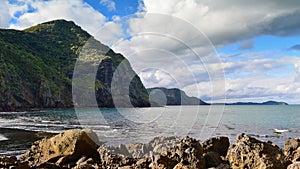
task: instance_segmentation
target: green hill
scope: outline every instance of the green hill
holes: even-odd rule
[[[95,66],[95,63],[100,63],[97,72],[95,84],[96,97],[99,107],[115,107],[111,94],[111,81],[115,71],[120,63],[125,60],[124,69],[128,70],[118,79],[121,81],[128,81],[128,77],[134,77],[128,86],[130,101],[133,106],[140,107],[149,106],[148,95],[146,90],[139,78],[132,69],[129,63],[121,54],[117,54],[106,46],[97,41],[86,32],[72,22],[63,20],[56,20],[49,22],[40,24],[21,31],[4,29],[0,29],[0,111],[8,111],[16,109],[43,108],[56,108],[58,107],[65,108],[73,106],[72,91],[72,80],[74,67],[80,53],[82,53],[82,47],[92,40],[94,47],[88,55],[83,57],[86,66]],[[93,56],[91,54],[97,54],[102,52],[105,55]],[[99,58],[97,62],[88,58]],[[128,102],[125,101],[122,106],[127,107]]]

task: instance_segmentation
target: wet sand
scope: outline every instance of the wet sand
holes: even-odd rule
[[[53,133],[37,132],[18,129],[0,128],[0,134],[8,139],[0,141],[0,155],[19,155],[23,153],[30,148],[33,142],[41,139],[47,137],[54,135]]]

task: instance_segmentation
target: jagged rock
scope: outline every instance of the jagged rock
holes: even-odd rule
[[[192,169],[192,168],[181,163],[179,163],[172,169]]]
[[[205,164],[206,164],[206,168],[215,167],[219,166],[222,162],[223,164],[223,162],[222,158],[221,158],[219,153],[212,151],[210,152],[208,152],[204,154]]]
[[[33,168],[40,169],[58,169],[62,168],[53,163],[48,162],[44,162],[44,163],[39,164],[33,167]]]
[[[61,166],[72,162],[74,163],[83,156],[90,157],[98,161],[99,157],[97,150],[99,146],[95,143],[99,143],[96,134],[90,130],[69,130],[48,139],[45,139],[35,142],[29,151],[23,155],[19,158],[23,161],[28,161],[30,166],[38,166],[48,162],[52,163],[56,163]]]
[[[151,165],[152,159],[148,157],[146,157],[139,159],[136,163],[135,168],[149,168],[150,163]]]
[[[241,134],[235,139],[234,143],[230,147],[228,151],[227,157],[229,161],[231,166],[234,169],[245,168],[249,168],[272,169],[282,169],[287,167],[289,163],[289,162],[285,160],[285,157],[282,150],[277,146],[269,142],[263,142],[256,139],[245,134]]]
[[[165,153],[165,151],[161,152],[161,154],[155,157],[154,162],[150,164],[152,168],[164,168],[171,169],[178,165],[177,167],[194,168],[200,169],[205,168],[205,161],[203,157],[203,149],[200,143],[196,140],[192,138],[186,137],[182,139],[181,139],[179,144],[178,144],[174,147],[168,147],[168,149]]]
[[[29,169],[28,163],[26,162],[21,162],[18,160],[17,159],[15,156],[9,156],[11,157],[5,156],[0,156],[0,168],[7,168],[22,169]]]
[[[300,138],[296,138],[294,139],[290,138],[285,141],[284,149],[284,153],[290,161],[294,162],[296,161],[300,161]]]
[[[288,169],[300,169],[300,162],[296,162],[292,164],[291,164],[286,168]]]
[[[136,163],[137,161],[136,159],[127,157],[123,155],[119,154],[113,154],[109,153],[109,151],[104,147],[100,147],[98,150],[98,152],[100,156],[101,166],[104,168],[115,168],[127,166],[130,166]]]
[[[132,157],[133,152],[129,153],[126,146],[122,144],[120,144],[120,145],[116,147],[112,146],[107,147],[108,151],[109,149],[111,153],[114,154],[121,154],[125,156],[129,156]]]
[[[130,157],[136,158],[140,158],[144,156],[145,154],[149,152],[150,151],[146,151],[142,148],[145,147],[146,144],[138,143],[134,143],[136,144],[131,144],[126,146],[127,151]]]
[[[231,169],[230,165],[225,163],[221,163],[220,165],[215,168],[216,169]]]
[[[157,137],[155,138],[149,142],[149,147],[153,147],[153,150],[152,150],[154,154],[162,154],[167,152],[168,148],[173,147],[174,147],[178,144],[180,144],[180,140],[178,138],[174,137]]]
[[[137,143],[126,145],[126,146],[121,144],[117,147],[113,147],[111,146],[107,147],[108,151],[109,149],[111,153],[116,154],[121,154],[129,157],[136,158],[141,158],[145,156],[149,156],[151,152],[151,155],[158,154],[160,154],[167,151],[167,147],[175,146],[176,144],[180,142],[178,138],[174,137],[157,137],[145,144],[141,143]]]
[[[94,160],[91,158],[86,159],[86,157],[83,157],[76,162],[76,166],[72,168],[75,169],[89,169],[100,168],[99,164],[96,164],[100,162]]]
[[[229,146],[230,146],[229,139],[228,137],[218,136],[220,137],[215,137],[208,139],[203,142],[202,141],[202,145],[204,152],[204,153],[211,152],[216,152],[220,154],[221,156],[225,157],[227,153]]]

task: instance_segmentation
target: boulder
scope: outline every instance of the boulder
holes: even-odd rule
[[[284,149],[284,153],[289,160],[293,162],[298,161],[300,161],[300,138],[296,138],[294,139],[290,138],[285,141]]]
[[[227,154],[227,157],[229,161],[231,166],[234,169],[245,168],[249,168],[272,169],[282,169],[287,167],[289,163],[290,162],[286,161],[285,157],[282,150],[277,146],[269,142],[263,142],[256,139],[245,134],[241,134],[235,139],[234,143],[230,147]]]
[[[296,162],[292,164],[291,164],[286,168],[288,169],[300,169],[300,162]]]
[[[218,136],[219,137],[215,137],[208,139],[201,143],[204,151],[204,153],[211,152],[216,152],[220,154],[221,156],[225,157],[227,153],[229,146],[230,146],[229,139],[228,137]]]
[[[97,151],[99,141],[96,134],[91,130],[86,129],[84,130],[69,130],[62,133],[54,136],[50,138],[46,138],[36,142],[33,144],[29,151],[19,158],[23,161],[27,161],[31,167],[39,166],[47,162],[51,163],[55,163],[60,166],[70,163],[74,163],[83,156],[89,157],[99,161],[99,155]]]
[[[176,147],[168,147],[167,151],[162,151],[160,155],[155,155],[154,160],[155,161],[149,165],[153,168],[160,168],[173,169],[174,167],[179,168],[195,168],[200,169],[205,168],[205,161],[203,157],[203,149],[200,143],[196,140],[192,138],[186,137],[182,139],[181,138],[180,143],[179,143],[174,146]]]

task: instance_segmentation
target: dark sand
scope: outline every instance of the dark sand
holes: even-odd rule
[[[18,129],[0,128],[0,134],[9,139],[7,140],[0,141],[0,155],[19,155],[23,153],[30,148],[33,142],[41,139],[47,137],[54,135],[55,134],[49,133],[39,132],[29,131]]]

